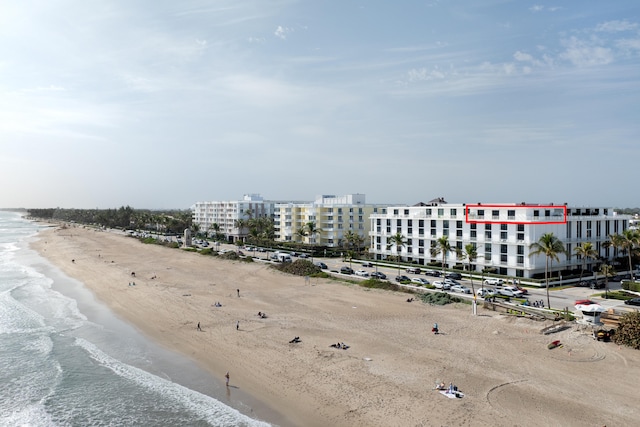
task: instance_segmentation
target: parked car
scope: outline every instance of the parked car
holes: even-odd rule
[[[362,265],[362,267],[373,267],[373,264],[370,262],[364,262],[360,265]]]
[[[371,277],[383,280],[387,279],[387,277],[384,273],[380,272],[373,272],[370,274],[370,278]]]
[[[407,269],[406,267],[406,272],[409,273],[415,274],[419,274],[421,273],[421,269],[418,267],[408,267]]]
[[[442,281],[435,281],[431,284],[437,289],[448,290],[450,290],[450,285]]]
[[[328,268],[326,264],[323,262],[317,262],[314,264],[322,269],[326,269]]]
[[[412,283],[416,283],[420,285],[428,285],[429,283],[429,281],[428,280],[421,277],[415,277],[417,278],[412,278],[411,281]]]
[[[452,272],[445,275],[445,278],[449,279],[458,280],[462,280],[462,276],[461,274],[456,272]]]
[[[455,285],[451,286],[451,291],[456,292],[468,294],[471,294],[471,290],[465,286],[461,285],[457,284],[459,285]]]
[[[365,277],[369,277],[369,273],[365,270],[359,270],[355,271],[355,273],[356,276]]]
[[[624,303],[628,305],[640,306],[640,298],[630,298],[632,299],[625,300]]]
[[[354,270],[351,268],[346,266],[342,266],[340,270],[340,273],[344,274],[348,274],[349,275],[354,274]]]
[[[492,297],[496,295],[496,293],[493,289],[487,288],[481,288],[483,289],[479,289],[476,293],[477,296],[483,298],[488,298]]]
[[[489,278],[484,280],[484,284],[487,285],[502,286],[504,283],[505,282],[501,279],[497,278]]]
[[[508,286],[499,290],[498,293],[501,295],[511,297],[518,297],[522,296],[522,293],[516,288],[512,286]]]
[[[522,292],[523,295],[528,295],[529,293],[527,289],[519,286],[514,286],[521,292]]]
[[[299,258],[302,259],[307,259],[310,257],[306,254],[303,253],[299,255]]]
[[[436,270],[425,270],[424,274],[428,276],[435,277],[440,277],[442,273]]]
[[[460,283],[455,280],[446,278],[443,281],[451,286],[460,285]]]
[[[400,276],[396,276],[395,280],[397,281],[395,282],[410,282],[411,279],[408,277],[404,275],[398,275]]]

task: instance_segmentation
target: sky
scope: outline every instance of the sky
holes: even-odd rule
[[[640,154],[640,4],[637,0],[536,2],[497,0],[342,0],[312,1],[280,0],[138,0],[132,1],[0,0],[0,208],[90,208],[187,209],[197,201],[236,200],[254,192],[269,200],[314,200],[317,195],[365,194],[368,203],[411,205],[440,197],[451,203],[567,203],[573,206],[640,206],[635,187]]]

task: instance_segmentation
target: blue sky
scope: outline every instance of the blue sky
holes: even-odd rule
[[[244,193],[258,193],[270,200],[312,200],[319,194],[365,193],[370,203],[411,204],[441,196],[450,202],[490,202],[567,203],[574,205],[640,206],[634,188],[640,148],[640,4],[636,1],[561,1],[552,3],[517,1],[295,1],[291,0],[219,1],[0,1],[0,178],[3,184],[0,207],[187,208],[196,201],[240,199]]]

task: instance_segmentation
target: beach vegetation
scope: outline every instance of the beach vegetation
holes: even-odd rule
[[[612,338],[613,342],[619,345],[624,345],[640,351],[640,312],[635,311],[624,314],[619,320],[619,324]]]
[[[443,292],[437,292],[433,293],[421,294],[419,298],[425,303],[437,305],[444,305],[452,303],[463,302],[462,298]]]
[[[301,276],[324,277],[320,274],[328,275],[322,271],[322,269],[310,261],[306,259],[298,259],[293,262],[279,263],[273,266],[276,269],[285,273]]]

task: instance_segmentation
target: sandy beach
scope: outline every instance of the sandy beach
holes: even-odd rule
[[[576,326],[548,337],[539,331],[550,324],[502,315],[480,308],[474,317],[468,304],[456,304],[442,307],[406,301],[407,294],[367,289],[329,279],[310,279],[281,274],[263,262],[245,263],[222,260],[181,250],[143,244],[134,238],[78,227],[64,229],[54,227],[42,232],[31,246],[68,275],[82,282],[118,315],[164,346],[187,355],[223,382],[226,371],[230,371],[230,392],[243,391],[279,414],[269,421],[285,426],[596,426],[618,426],[637,425],[637,380],[640,376],[638,351],[593,340],[588,332]],[[449,399],[432,389],[439,382],[453,383],[466,395],[460,399]],[[547,343],[560,339],[564,346],[549,351]],[[434,336],[430,328],[437,321],[442,333]],[[350,346],[345,350],[329,347],[339,341]],[[298,335],[300,343],[288,343]]]

